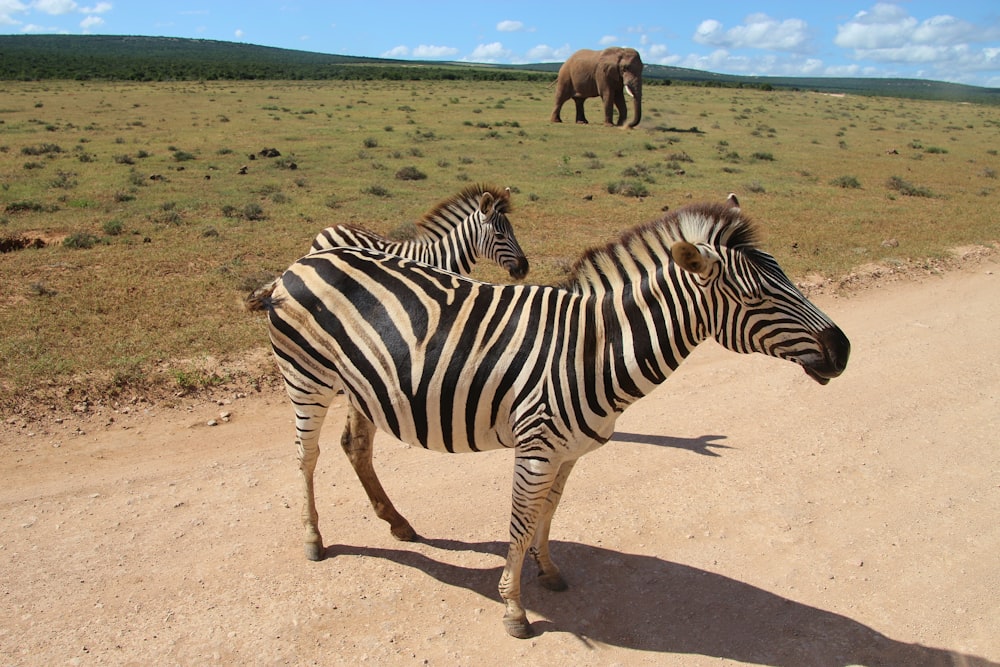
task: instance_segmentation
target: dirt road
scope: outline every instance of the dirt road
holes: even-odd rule
[[[523,599],[539,636],[519,642],[503,633],[497,584],[506,547],[511,459],[509,452],[447,457],[415,450],[380,435],[375,464],[396,505],[424,538],[420,543],[397,543],[373,514],[338,445],[342,406],[327,421],[317,495],[330,558],[318,564],[303,559],[291,412],[279,393],[168,407],[140,404],[38,423],[4,423],[0,451],[0,663],[5,665],[340,664],[495,665],[994,665],[1000,660],[1000,268],[994,258],[948,274],[870,288],[850,298],[815,298],[852,339],[853,355],[846,375],[821,388],[793,365],[758,356],[739,357],[706,343],[667,383],[627,411],[612,442],[580,461],[553,525],[553,551],[572,588],[562,594],[542,590],[527,567]]]

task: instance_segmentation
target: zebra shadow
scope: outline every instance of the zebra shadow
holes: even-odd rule
[[[802,603],[716,573],[646,555],[624,553],[586,544],[552,541],[553,552],[571,587],[565,594],[548,591],[531,582],[533,567],[526,565],[522,595],[536,633],[571,633],[587,646],[602,644],[642,651],[715,657],[737,662],[787,667],[844,667],[848,665],[893,665],[997,667],[1000,663],[943,649],[896,641],[851,618]],[[499,619],[503,609],[496,589],[502,566],[481,569],[450,564],[416,551],[338,545],[327,548],[328,557],[362,556],[383,558],[419,570],[446,585],[468,589],[496,603],[496,632],[503,632]],[[508,544],[499,542],[470,543],[441,539],[421,539],[421,545],[444,551],[471,551],[505,557]]]
[[[734,449],[732,447],[714,442],[714,441],[727,439],[725,435],[703,435],[696,438],[689,438],[622,432],[615,432],[611,438],[612,441],[626,443],[643,444],[687,450],[703,456],[717,457],[722,455],[709,448],[726,449]]]

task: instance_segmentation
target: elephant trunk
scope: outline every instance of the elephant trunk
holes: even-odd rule
[[[640,123],[642,110],[642,83],[641,78],[625,84],[625,89],[628,94],[634,98],[634,111],[633,120],[627,124],[627,128],[634,128]]]

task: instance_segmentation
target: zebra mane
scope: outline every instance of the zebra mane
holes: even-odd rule
[[[512,209],[508,190],[484,184],[475,184],[467,187],[461,192],[443,200],[422,216],[416,223],[420,236],[436,240],[443,238],[449,233],[459,227],[464,220],[477,211],[483,194],[488,192],[493,196],[495,211],[501,214],[507,214]]]
[[[670,262],[670,246],[677,241],[709,245],[721,250],[722,248],[739,249],[753,257],[759,238],[759,230],[755,223],[741,213],[740,209],[727,204],[701,203],[687,206],[670,212],[658,219],[626,230],[617,241],[588,250],[576,261],[562,286],[575,291],[600,292],[628,282],[626,264],[643,263],[648,266],[650,258],[662,265]]]

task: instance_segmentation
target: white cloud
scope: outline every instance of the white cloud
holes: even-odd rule
[[[244,33],[243,29],[236,29],[234,32],[234,37],[238,39],[242,39],[244,37]]]
[[[21,32],[34,34],[34,33],[57,34],[69,34],[65,29],[57,27],[47,27],[35,24],[27,24],[21,27]]]
[[[521,21],[507,20],[497,23],[496,29],[501,32],[516,32],[524,30],[524,25]]]
[[[467,59],[474,62],[497,62],[510,56],[510,52],[499,42],[494,42],[489,44],[481,44],[476,47]]]
[[[982,78],[974,74],[980,72],[997,72],[1000,68],[1000,50],[994,46],[1000,37],[1000,24],[976,25],[949,15],[939,15],[920,21],[912,16],[903,7],[878,2],[871,10],[859,12],[844,24],[838,26],[834,44],[849,50],[855,60],[878,63],[881,67],[878,76],[917,76],[973,83]],[[887,71],[886,65],[895,65],[903,69],[903,73]]]
[[[834,43],[839,46],[856,49],[877,49],[898,47],[906,43],[916,28],[918,21],[908,15],[905,10],[898,6],[882,3],[878,3],[869,11],[860,11],[846,24],[838,27]]]
[[[603,46],[612,46],[617,44],[619,40],[617,36],[611,35],[607,35],[600,38],[599,44]]]
[[[567,44],[557,48],[553,48],[544,44],[533,47],[527,51],[527,62],[558,62],[566,60],[572,53],[571,47]]]
[[[96,16],[91,15],[84,18],[80,23],[80,27],[86,32],[93,28],[101,25],[105,23],[104,19]]]
[[[0,25],[18,25],[19,21],[15,20],[12,15],[16,13],[22,13],[27,11],[28,7],[17,0],[0,0]]]
[[[94,7],[81,7],[78,11],[88,14],[98,14],[105,13],[112,10],[112,4],[108,2],[98,2]]]
[[[76,11],[78,6],[73,0],[35,0],[31,3],[32,8],[47,14],[54,15],[63,15]]]
[[[665,65],[674,64],[678,61],[679,56],[670,55],[669,48],[664,44],[653,44],[647,46],[641,50],[641,56],[644,63]]]
[[[714,19],[707,19],[698,26],[693,36],[694,41],[705,45],[726,48],[751,48],[784,51],[798,53],[810,50],[810,32],[807,23],[800,19],[788,19],[779,21],[761,13],[748,15],[742,25],[731,28],[727,30],[722,23]]]
[[[406,58],[409,54],[409,48],[403,45],[399,45],[381,54],[381,57],[388,58]]]
[[[414,58],[423,59],[431,59],[444,58],[456,55],[459,49],[453,47],[430,45],[419,45],[413,49],[412,54]]]
[[[860,11],[846,24],[838,26],[834,43],[839,46],[861,51],[903,48],[914,45],[951,46],[973,43],[994,41],[1000,37],[1000,30],[995,26],[982,28],[949,15],[937,15],[921,22],[906,13],[904,9],[895,5],[878,3],[869,11]]]

